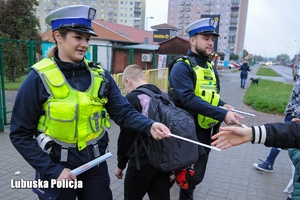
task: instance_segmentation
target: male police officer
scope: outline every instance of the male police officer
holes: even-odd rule
[[[215,37],[220,36],[215,30],[218,22],[214,19],[210,18],[203,18],[187,26],[185,31],[189,36],[190,49],[187,54],[186,58],[178,59],[174,65],[170,73],[170,87],[169,94],[178,105],[192,114],[197,125],[196,126],[198,140],[203,143],[210,145],[211,143],[211,135],[215,133],[223,120],[227,124],[235,124],[240,125],[239,120],[243,117],[231,111],[233,107],[227,104],[220,99],[219,91],[220,91],[218,74],[216,70],[212,68],[209,58],[213,51]],[[193,199],[193,188],[186,190],[181,188],[179,198],[180,200]],[[210,148],[204,148],[208,157],[210,151]],[[228,109],[219,108],[219,106],[222,106]],[[206,161],[204,168],[206,167]]]

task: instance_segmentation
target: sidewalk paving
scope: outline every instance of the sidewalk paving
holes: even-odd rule
[[[253,163],[258,162],[259,158],[263,160],[266,159],[270,149],[262,145],[255,145],[248,143],[219,152],[212,150],[210,156],[205,176],[203,182],[197,186],[194,195],[194,200],[222,200],[226,199],[231,200],[282,200],[287,198],[283,192],[291,177],[291,163],[287,154],[287,151],[283,150],[278,156],[275,162],[273,174],[259,171],[253,167]],[[10,180],[33,180],[34,176],[34,171],[13,147],[8,137],[9,131],[9,126],[6,126],[4,132],[0,132],[0,145],[2,152],[0,158],[0,199],[9,200],[16,199],[34,200],[39,198],[29,189],[11,189],[10,184]],[[235,109],[255,114],[255,117],[243,115],[245,117],[241,122],[248,126],[274,122],[284,122],[284,115],[274,115],[258,112],[243,104],[243,97],[250,84],[249,77],[246,85],[246,89],[240,89],[240,83],[239,72],[233,73],[225,69],[220,71],[221,93],[222,100],[232,105]],[[114,155],[108,159],[108,164],[111,181],[111,187],[113,194],[115,200],[123,200],[123,187],[124,179],[119,180],[114,176],[113,171],[117,163],[116,151],[117,152],[116,144],[119,131],[119,127],[112,122],[112,128],[108,130],[110,137],[109,151]],[[171,200],[177,200],[179,188],[176,184],[171,189]],[[252,67],[254,75],[258,65]],[[21,175],[15,175],[15,171],[20,171]]]

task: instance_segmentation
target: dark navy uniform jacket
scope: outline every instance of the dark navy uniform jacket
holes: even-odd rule
[[[171,71],[170,76],[170,84],[171,88],[174,88],[174,94],[169,93],[175,102],[180,102],[182,106],[178,106],[183,108],[192,114],[194,118],[196,123],[196,127],[198,135],[198,139],[202,142],[208,144],[211,142],[210,137],[211,137],[209,128],[207,132],[205,129],[203,129],[198,125],[197,116],[198,113],[219,120],[221,123],[225,118],[227,111],[224,109],[220,108],[217,106],[213,106],[199,97],[195,95],[194,91],[196,82],[196,75],[194,71],[190,65],[183,61],[178,61],[174,66]],[[207,66],[205,62],[210,62],[209,58],[199,54],[196,54],[189,50],[187,55],[190,57],[194,57],[196,61],[199,66],[203,67]],[[220,90],[218,72],[214,69],[217,81],[217,85],[219,92]],[[221,100],[220,99],[219,106],[222,106],[226,103]]]
[[[52,150],[56,153],[50,155],[50,156],[42,151],[34,138],[40,116],[43,114],[42,105],[46,102],[49,95],[46,90],[42,81],[36,71],[32,70],[31,71],[19,90],[15,101],[11,119],[10,130],[10,138],[14,146],[30,165],[36,170],[50,179],[57,179],[60,174],[65,167],[72,169],[77,167],[95,158],[93,154],[93,150],[90,146],[79,152],[77,149],[73,148],[73,150],[69,155],[68,163],[59,163],[59,147],[55,146]],[[107,94],[108,102],[105,107],[110,115],[111,119],[119,125],[133,129],[142,130],[149,133],[150,127],[154,121],[142,115],[131,106],[124,96],[122,96],[118,87],[109,73],[105,69],[105,76],[109,84],[108,87]],[[65,76],[69,84],[75,89],[82,91],[86,91],[91,84],[91,75],[86,66],[84,61],[78,64],[63,62],[59,59],[56,52],[55,60],[58,65]],[[107,145],[108,139],[103,144],[99,144],[101,153],[104,153]]]

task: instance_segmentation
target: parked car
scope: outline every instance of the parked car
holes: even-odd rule
[[[229,64],[233,65],[235,68],[239,68],[240,66],[238,62],[234,60],[229,60]]]
[[[228,63],[232,65],[236,68],[239,68],[241,66],[239,64],[232,62]]]

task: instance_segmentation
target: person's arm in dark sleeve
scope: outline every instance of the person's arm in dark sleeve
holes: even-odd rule
[[[137,132],[128,128],[121,127],[121,128],[118,140],[118,148],[117,152],[118,158],[118,165],[117,163],[118,168],[123,169],[127,168],[126,167],[126,165],[129,159],[128,155],[127,155],[129,151],[132,146],[137,133]],[[140,101],[137,97],[137,93],[133,91],[133,92],[130,93],[126,95],[126,98],[133,107],[135,109],[140,113],[142,111],[142,107],[140,103]]]
[[[122,96],[120,91],[118,87],[113,79],[109,73],[105,70],[105,75],[108,80],[109,83],[107,96],[108,100],[108,102],[105,106],[112,120],[116,122],[119,126],[136,130],[141,130],[139,131],[147,132],[150,136],[150,128],[154,121],[144,116],[134,109],[127,100],[124,96]]]
[[[170,83],[174,90],[178,98],[184,106],[185,109],[216,119],[220,121],[223,121],[228,111],[217,106],[213,106],[201,98],[196,96],[194,92],[194,88],[193,77],[194,75],[192,70],[190,66],[183,62],[177,62],[174,66],[171,72],[170,77]]]
[[[34,134],[36,133],[39,119],[42,114],[42,107],[43,103],[47,100],[48,95],[42,82],[40,78],[37,73],[33,70],[32,70],[21,86],[16,97],[13,108],[10,126],[10,139],[13,145],[17,150],[30,165],[36,170],[40,173],[46,176],[50,179],[57,179],[64,168],[62,165],[54,163],[50,158],[48,154],[42,151],[37,142],[34,138]]]
[[[279,148],[300,148],[300,124],[299,122],[295,122],[289,121],[291,122],[279,123],[270,123],[260,126],[253,126],[252,129],[253,138],[251,142],[255,144],[263,144],[268,147],[272,147],[273,146]]]
[[[117,158],[118,162],[117,164],[118,168],[123,169],[125,169],[128,161],[128,159],[127,154],[129,146],[130,147],[128,143],[127,142],[126,138],[131,136],[127,134],[126,128],[121,128],[117,143],[118,144],[117,153]]]

